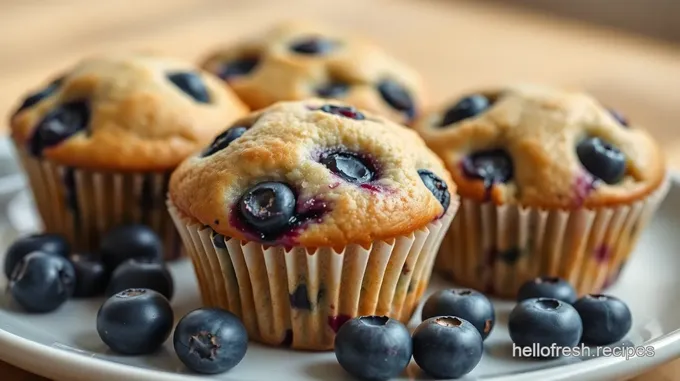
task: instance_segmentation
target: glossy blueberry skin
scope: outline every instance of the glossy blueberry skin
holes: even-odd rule
[[[14,112],[17,113],[23,110],[31,107],[35,105],[44,99],[55,93],[59,88],[64,78],[58,78],[52,82],[47,86],[41,90],[30,94],[25,98],[19,108]]]
[[[168,73],[166,78],[186,94],[199,103],[210,103],[210,95],[202,79],[198,74],[190,72],[179,72],[175,73]]]
[[[413,334],[413,356],[415,361],[424,372],[433,377],[441,379],[451,379],[461,377],[471,372],[481,360],[483,352],[483,340],[477,329],[470,322],[458,317],[444,316],[430,318],[420,324]]]
[[[326,54],[330,52],[335,48],[337,44],[333,41],[316,36],[310,36],[299,39],[293,42],[290,47],[291,51],[299,54],[308,55],[321,55]]]
[[[345,106],[339,106],[327,104],[322,106],[320,110],[330,114],[336,115],[356,120],[364,120],[365,118],[364,114],[359,111],[353,107]]]
[[[549,347],[553,344],[560,347],[572,347],[577,345],[580,341],[583,330],[583,326],[578,313],[570,304],[555,299],[543,298],[534,298],[525,300],[517,304],[510,314],[508,326],[511,339],[518,347],[531,346],[536,343],[539,347]]]
[[[621,300],[613,296],[607,295],[587,295],[572,304],[580,316],[583,324],[583,329],[582,342],[588,345],[608,345],[619,341],[624,338],[631,328],[632,324],[632,315],[630,310],[626,304]]]
[[[610,185],[619,183],[624,177],[626,170],[626,157],[618,148],[596,137],[591,137],[579,142],[576,148],[577,155],[584,168],[595,177]]]
[[[391,80],[384,80],[378,84],[377,88],[383,100],[393,108],[406,114],[411,120],[415,115],[415,104],[408,90],[400,84]]]
[[[518,303],[524,300],[535,298],[551,298],[559,300],[569,304],[573,304],[577,298],[576,290],[568,282],[563,279],[555,277],[538,277],[525,282],[518,291],[517,299]]]
[[[242,216],[250,227],[263,234],[268,235],[275,235],[286,229],[289,225],[289,223],[294,214],[296,203],[296,199],[295,195],[288,185],[278,182],[263,182],[252,187],[243,195],[239,203],[239,209]]]
[[[337,98],[341,97],[345,95],[349,92],[350,86],[349,84],[342,82],[332,82],[320,86],[316,89],[316,93],[319,97],[326,98]]]
[[[455,316],[464,319],[472,324],[479,332],[482,338],[485,339],[489,336],[495,324],[495,311],[493,305],[489,299],[483,294],[474,290],[466,289],[447,289],[436,292],[428,298],[422,309],[421,320],[426,320],[433,317],[444,316]]]
[[[321,158],[320,162],[332,172],[346,181],[351,183],[360,184],[371,182],[374,179],[375,173],[370,164],[366,163],[359,155],[347,152],[336,152],[325,155]]]
[[[142,258],[132,258],[120,264],[112,274],[106,292],[107,297],[128,289],[149,289],[158,292],[169,300],[171,300],[174,292],[174,284],[172,276],[164,263]]]
[[[134,224],[130,225],[123,225],[115,228],[108,232],[101,240],[100,247],[102,258],[109,271],[113,271],[123,262],[132,258],[143,258],[154,261],[161,261],[163,257],[163,249],[161,240],[157,235],[150,227],[139,224]]]
[[[75,271],[76,283],[73,297],[91,297],[103,294],[107,286],[110,274],[106,267],[98,256],[91,254],[76,254],[69,257]]]
[[[192,371],[205,374],[216,374],[225,372],[235,367],[245,357],[248,346],[248,336],[245,328],[241,321],[232,313],[218,308],[200,308],[189,313],[181,319],[177,325],[173,338],[174,349],[180,360]]]
[[[400,321],[383,316],[365,316],[352,319],[341,326],[335,338],[334,349],[337,360],[342,367],[353,376],[363,380],[379,381],[391,379],[401,374],[409,364],[413,351],[411,336],[407,328]]]
[[[509,154],[503,150],[499,149],[476,152],[464,159],[463,164],[463,171],[465,175],[471,178],[483,180],[486,188],[496,183],[504,183],[513,178],[514,174],[513,162]]]
[[[45,233],[43,234],[34,234],[19,239],[12,243],[7,250],[4,261],[4,273],[8,280],[14,268],[22,258],[34,251],[39,251],[50,254],[54,254],[59,256],[66,257],[70,254],[70,246],[65,238],[61,235]]]
[[[442,119],[440,126],[445,127],[458,122],[478,115],[487,110],[491,104],[490,100],[486,97],[480,94],[474,94],[466,97],[460,100],[453,106],[446,111]]]
[[[73,295],[76,280],[74,268],[66,258],[41,251],[35,251],[24,257],[15,268],[10,278],[9,289],[14,300],[27,312],[38,313],[44,313],[54,311]]]
[[[85,101],[79,100],[59,105],[45,115],[42,120],[38,122],[29,143],[29,150],[31,154],[37,157],[41,157],[44,149],[58,145],[72,136],[84,130],[88,127],[90,120],[90,111],[89,104]]]
[[[418,173],[421,179],[425,185],[432,193],[435,196],[442,206],[445,212],[447,211],[450,204],[451,197],[448,188],[447,184],[440,178],[432,172],[424,169],[419,169]]]
[[[259,63],[259,57],[245,57],[239,59],[233,60],[225,63],[221,65],[216,74],[222,79],[226,81],[232,80],[232,79],[247,75],[251,73],[255,69]]]
[[[152,353],[158,349],[169,336],[173,326],[174,318],[173,311],[167,299],[155,291],[143,289],[130,289],[119,293],[107,299],[99,309],[96,320],[96,329],[103,342],[112,350],[117,353],[127,355],[139,355]]]
[[[217,136],[208,149],[203,153],[203,157],[207,157],[212,155],[224,149],[235,140],[242,136],[246,132],[248,128],[243,126],[235,126],[230,128],[221,134]]]

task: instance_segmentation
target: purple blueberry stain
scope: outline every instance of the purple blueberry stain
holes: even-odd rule
[[[333,332],[337,333],[342,326],[343,325],[348,321],[352,319],[352,317],[348,315],[342,314],[338,314],[340,315],[333,316],[329,316],[327,320],[328,325],[329,325]]]
[[[593,177],[590,174],[584,173],[576,177],[575,182],[573,186],[574,190],[574,202],[576,206],[581,206],[589,196],[597,187],[597,183]]]
[[[214,246],[219,249],[226,249],[227,247],[226,248],[225,236],[216,232],[215,231],[211,229],[211,240]]]
[[[293,293],[289,295],[290,303],[292,308],[296,309],[305,310],[312,310],[312,305],[309,299],[307,286],[304,284],[299,284],[296,288]]]
[[[512,247],[512,248],[502,251],[499,256],[502,261],[509,265],[514,265],[519,259],[523,254],[523,252],[520,248],[516,247]]]
[[[285,335],[280,345],[284,347],[288,347],[289,348],[292,346],[293,342],[293,333],[292,329],[287,329],[285,333]]]
[[[611,258],[613,253],[612,252],[611,247],[605,244],[602,244],[595,248],[594,253],[594,258],[598,263],[603,264],[609,262]]]

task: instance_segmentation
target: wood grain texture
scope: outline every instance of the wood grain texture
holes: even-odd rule
[[[5,0],[0,2],[0,25],[4,26],[0,39],[0,115],[5,116],[16,106],[20,95],[41,85],[48,78],[67,68],[82,56],[103,51],[144,48],[152,48],[193,60],[203,57],[208,50],[221,44],[227,44],[278,21],[293,19],[321,20],[339,28],[369,36],[421,71],[430,87],[433,104],[445,101],[464,91],[501,84],[528,81],[587,89],[605,103],[625,112],[631,120],[648,128],[661,141],[673,168],[680,169],[680,133],[676,125],[680,116],[680,47],[608,30],[487,4],[447,0],[344,0],[340,2],[328,0],[141,0],[101,1],[79,0]],[[637,378],[636,380],[680,380],[680,362],[676,361]],[[0,380],[42,380],[0,361]],[[49,363],[44,369],[32,371],[49,374]]]

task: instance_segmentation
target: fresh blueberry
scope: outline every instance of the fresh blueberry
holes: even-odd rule
[[[627,118],[622,114],[618,111],[613,109],[609,109],[610,114],[613,116],[616,121],[622,125],[622,126],[627,127],[629,126],[629,122]]]
[[[525,300],[516,305],[509,317],[508,327],[511,339],[519,347],[531,347],[535,344],[538,348],[550,347],[554,344],[559,347],[573,347],[579,343],[583,330],[582,322],[577,311],[569,304],[556,299],[544,298],[535,298]]]
[[[584,168],[594,176],[608,184],[615,184],[620,182],[624,177],[626,170],[626,157],[618,148],[611,144],[605,142],[601,139],[597,137],[591,137],[580,142],[577,146],[576,151],[579,159]]]
[[[264,182],[256,185],[247,190],[240,200],[239,205],[240,212],[247,224],[260,233],[267,235],[275,235],[287,228],[292,217],[293,217],[296,205],[296,198],[294,193],[288,185],[278,182]]]
[[[35,156],[40,157],[44,149],[57,145],[74,135],[87,128],[90,120],[90,110],[87,102],[81,101],[74,101],[72,102],[63,104],[57,107],[45,115],[42,120],[38,123],[32,136],[29,142],[29,150]]]
[[[487,97],[480,94],[475,94],[463,98],[457,103],[446,111],[442,119],[440,126],[445,127],[458,122],[478,115],[486,110],[490,107],[491,103]]]
[[[73,297],[88,297],[97,296],[103,294],[108,282],[110,274],[99,257],[91,254],[75,254],[70,259],[75,271],[76,282]]]
[[[153,290],[165,296],[168,300],[172,299],[174,289],[173,278],[164,263],[144,258],[132,258],[119,265],[112,274],[105,295],[110,296],[127,289],[148,289]]]
[[[445,212],[447,211],[450,204],[451,197],[448,188],[447,184],[440,178],[432,172],[424,169],[419,169],[418,173],[421,179],[425,185],[432,193],[435,196],[442,206]]]
[[[527,299],[538,298],[551,298],[559,300],[569,304],[573,304],[577,298],[576,290],[566,281],[560,278],[554,277],[538,277],[524,283],[518,291],[517,301],[520,302]]]
[[[26,256],[16,265],[10,278],[9,289],[15,301],[28,312],[42,313],[54,311],[73,295],[76,280],[73,266],[66,258],[41,251],[35,251]]]
[[[343,96],[347,94],[350,88],[350,85],[343,82],[335,81],[320,86],[316,88],[316,93],[319,97],[326,98],[338,98]]]
[[[151,228],[145,225],[136,224],[124,225],[115,228],[108,232],[101,240],[101,249],[102,258],[109,271],[113,271],[118,265],[127,260],[133,258],[145,258],[149,260],[161,261],[163,257],[163,249],[161,240]]]
[[[10,245],[5,255],[4,264],[4,272],[6,277],[9,278],[16,265],[20,262],[22,258],[34,251],[39,251],[50,254],[54,254],[59,256],[66,257],[70,254],[70,247],[67,241],[63,236],[56,234],[45,233],[43,234],[36,234],[27,236],[19,239]]]
[[[621,300],[613,296],[605,295],[587,295],[572,304],[580,316],[583,324],[583,329],[582,342],[588,345],[608,345],[619,341],[624,338],[631,328],[632,324],[632,315],[630,310],[626,304]]]
[[[439,291],[429,297],[423,307],[422,311],[421,320],[426,320],[433,317],[444,316],[455,316],[464,319],[474,325],[477,329],[482,337],[482,339],[486,339],[495,325],[495,311],[493,305],[487,297],[481,293],[468,289],[448,289]]]
[[[320,162],[336,175],[348,182],[358,184],[368,183],[374,179],[375,173],[371,166],[357,154],[346,152],[334,152],[322,156]]]
[[[330,52],[337,46],[336,42],[323,38],[316,36],[306,36],[295,41],[290,45],[290,49],[294,52],[299,54],[310,55],[321,55],[326,54]]]
[[[200,308],[189,313],[181,319],[177,325],[173,338],[174,349],[180,360],[192,371],[205,374],[215,374],[225,372],[236,366],[245,356],[248,345],[248,336],[245,328],[241,321],[233,314],[225,310],[214,308]]]
[[[336,115],[356,120],[364,120],[365,116],[359,111],[353,107],[347,106],[339,106],[327,104],[321,107],[320,110],[330,114]]]
[[[239,77],[244,76],[249,74],[256,68],[260,61],[258,57],[244,57],[227,62],[221,65],[216,74],[222,79],[226,81]]]
[[[125,355],[139,355],[152,353],[158,349],[169,336],[173,326],[174,314],[169,302],[164,296],[152,290],[142,289],[128,289],[112,296],[103,303],[98,312],[96,320],[96,329],[102,341],[114,352]]]
[[[426,373],[436,378],[458,378],[472,371],[481,360],[483,351],[483,340],[477,329],[469,322],[462,318],[451,316],[442,316],[428,319],[420,324],[413,334],[413,357],[418,366]]]
[[[463,164],[463,171],[468,177],[483,180],[487,188],[496,183],[503,183],[509,181],[513,176],[513,162],[508,153],[503,150],[497,149],[496,150],[482,151],[476,152],[464,159]]]
[[[216,137],[207,150],[203,153],[203,157],[207,157],[212,155],[217,152],[224,149],[232,142],[240,137],[246,132],[248,128],[243,126],[235,126],[231,127]]]
[[[202,79],[198,74],[189,72],[179,72],[167,74],[167,79],[189,96],[199,103],[210,103],[210,96],[208,91],[204,84]]]
[[[391,80],[384,80],[378,84],[378,90],[383,99],[393,108],[399,111],[406,113],[409,118],[413,118],[415,115],[415,106],[412,98],[408,90],[400,84]]]
[[[15,113],[17,113],[23,110],[31,107],[48,97],[57,91],[61,84],[64,78],[58,78],[52,82],[47,86],[43,89],[37,92],[32,93],[25,98],[20,106]]]
[[[399,321],[383,316],[365,316],[352,319],[342,325],[335,338],[334,349],[336,357],[340,365],[350,374],[361,379],[378,381],[390,379],[399,375],[403,372],[411,360],[413,349],[411,337],[407,328]]]

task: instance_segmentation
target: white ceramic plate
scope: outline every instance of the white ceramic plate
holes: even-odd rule
[[[680,240],[676,227],[680,225],[680,182],[676,179],[669,195],[652,224],[643,237],[633,258],[629,262],[620,281],[608,292],[624,299],[633,311],[634,325],[623,345],[653,347],[654,356],[627,358],[623,356],[588,358],[569,357],[556,360],[530,360],[514,357],[506,326],[512,303],[496,302],[498,324],[485,344],[486,352],[480,364],[464,379],[495,380],[559,380],[577,377],[581,380],[609,380],[630,378],[654,366],[680,356],[680,304],[676,293],[680,285],[677,270],[680,266]],[[7,296],[0,297],[0,358],[35,373],[57,380],[123,380],[174,381],[202,380],[207,377],[189,374],[174,354],[171,342],[167,342],[160,352],[150,356],[126,357],[111,353],[100,340],[95,329],[95,317],[102,299],[70,301],[55,313],[43,315],[30,315],[15,309]],[[287,381],[352,380],[337,364],[333,353],[311,353],[269,348],[252,343],[244,360],[229,372],[213,377],[220,380],[270,380]],[[22,193],[11,202],[8,208],[9,219],[0,219],[0,252],[17,236],[35,229],[37,221],[29,197]],[[177,293],[172,302],[177,319],[199,305],[198,291],[190,263],[183,261],[172,265]],[[402,379],[426,379],[413,362]],[[435,278],[430,291],[447,286],[446,282]],[[1,279],[0,287],[4,287],[5,280]]]

